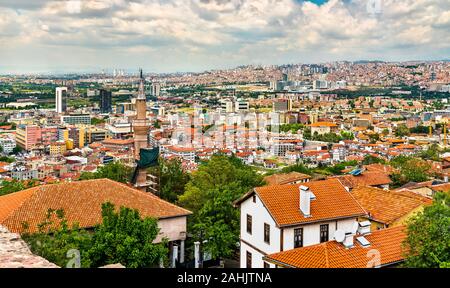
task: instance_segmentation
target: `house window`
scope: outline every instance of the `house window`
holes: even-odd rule
[[[329,239],[329,225],[327,224],[323,224],[325,225],[320,225],[320,242],[327,242]]]
[[[265,243],[270,244],[270,225],[266,223],[264,223],[264,242],[267,242]]]
[[[247,215],[247,232],[250,234],[252,234],[252,216],[248,214]]]
[[[253,203],[256,203],[256,195],[253,195],[252,199],[253,197]]]
[[[303,247],[303,228],[296,228],[298,229],[294,229],[294,248]]]
[[[270,265],[266,262],[264,262],[264,268],[270,268]]]
[[[252,255],[248,250],[246,253],[246,268],[251,268],[252,266]]]

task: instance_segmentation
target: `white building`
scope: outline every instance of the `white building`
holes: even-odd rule
[[[235,112],[242,112],[249,111],[250,106],[248,101],[236,101],[235,104]]]
[[[259,187],[252,190],[236,202],[241,211],[240,252],[240,268],[251,268],[275,267],[263,260],[263,256],[300,247],[308,246],[333,240],[335,231],[338,230],[351,231],[359,217],[365,215],[365,211],[337,179],[322,180],[292,185],[279,185]]]
[[[66,87],[58,87],[56,88],[55,97],[55,103],[56,109],[54,110],[58,113],[62,113],[66,111],[67,107],[67,94],[68,88]]]
[[[0,146],[2,149],[3,153],[7,154],[11,154],[16,146],[16,142],[14,139],[8,138],[0,138]]]
[[[152,83],[151,88],[151,95],[157,97],[161,96],[160,95],[160,91],[161,87],[160,83]]]
[[[225,101],[221,101],[221,110],[226,113],[233,113],[234,111],[233,102],[229,100],[223,100]]]

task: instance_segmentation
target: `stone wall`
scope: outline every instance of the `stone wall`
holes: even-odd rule
[[[25,242],[21,239],[19,235],[15,233],[11,233],[8,229],[0,225],[0,268],[58,268],[58,266],[39,256],[34,255],[30,250]]]

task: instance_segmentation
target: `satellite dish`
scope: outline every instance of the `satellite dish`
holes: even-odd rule
[[[356,231],[357,233],[359,227],[359,223],[358,222],[354,222],[352,226],[351,232],[353,233],[351,234],[356,234]]]
[[[345,232],[343,230],[339,230],[339,229],[335,231],[334,236],[335,240],[338,242],[343,242],[345,239]]]

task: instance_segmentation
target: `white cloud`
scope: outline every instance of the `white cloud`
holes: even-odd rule
[[[140,61],[158,71],[201,69],[260,62],[265,64],[322,61],[364,58],[399,60],[419,58],[428,59],[435,57],[448,58],[450,50],[450,2],[446,0],[380,0],[380,14],[367,9],[369,0],[331,0],[321,6],[309,1],[287,0],[144,0],[131,2],[123,0],[63,0],[44,3],[28,7],[23,3],[15,5],[13,1],[0,8],[0,40],[6,44],[0,47],[0,61],[5,59],[1,55],[9,55],[5,62],[26,69],[28,62],[40,53],[47,53],[45,59],[63,59],[62,55],[69,46],[72,53],[65,66],[78,67],[90,52],[95,66],[134,65]],[[126,50],[127,58],[116,57]],[[165,67],[157,67],[158,63],[164,63]],[[161,61],[165,57],[171,60]]]

